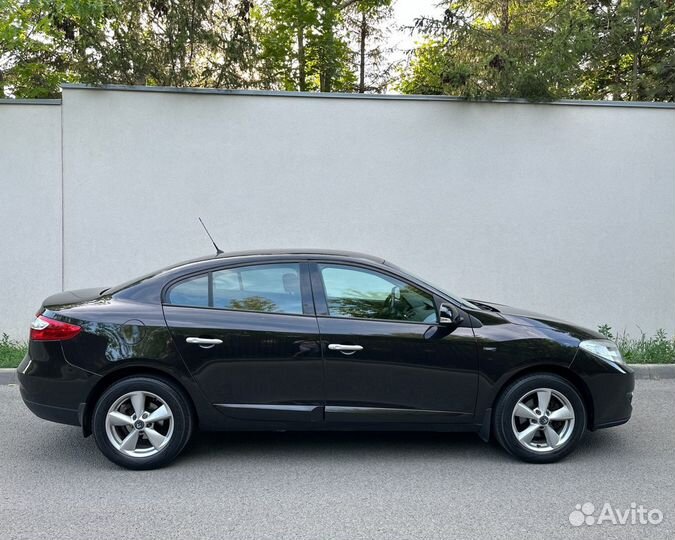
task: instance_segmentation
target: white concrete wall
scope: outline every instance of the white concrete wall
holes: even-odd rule
[[[675,332],[675,111],[668,109],[369,99],[357,99],[114,91],[66,88],[63,95],[64,279],[66,288],[109,285],[176,261],[213,251],[196,218],[202,216],[224,251],[265,247],[313,247],[358,250],[381,255],[461,295],[534,309],[594,327],[605,322],[634,334],[663,327]],[[37,294],[26,303],[29,313],[40,299]]]
[[[33,105],[0,103],[0,334],[6,333],[14,338],[25,340],[28,336],[28,327],[43,298],[62,288],[61,262],[61,108],[56,104]]]

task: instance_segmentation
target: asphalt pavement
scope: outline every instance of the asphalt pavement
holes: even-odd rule
[[[49,423],[33,416],[21,402],[17,386],[0,386],[0,539],[118,538],[127,539],[203,538],[234,539],[338,539],[565,538],[675,538],[675,380],[639,380],[636,387],[634,417],[627,425],[587,434],[578,450],[562,463],[538,466],[516,462],[494,444],[486,444],[469,434],[387,433],[265,433],[199,434],[175,464],[159,471],[130,472],[109,463],[98,451],[92,438],[83,439],[78,428]]]

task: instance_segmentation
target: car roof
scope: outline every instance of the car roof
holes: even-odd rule
[[[176,263],[133,279],[105,290],[106,294],[116,294],[148,281],[163,280],[169,279],[186,271],[201,270],[207,271],[214,267],[220,262],[227,263],[232,260],[235,265],[240,260],[255,263],[268,258],[272,260],[282,260],[286,257],[295,257],[311,259],[325,257],[340,260],[365,261],[381,265],[386,264],[383,258],[351,251],[308,249],[260,249],[258,250],[238,251],[214,254]]]
[[[336,257],[342,257],[352,259],[363,259],[381,264],[385,262],[383,258],[371,255],[353,251],[297,248],[298,249],[269,249],[241,251],[222,253],[211,258],[216,259],[221,259],[245,257],[273,257],[286,256],[319,257],[323,256]]]

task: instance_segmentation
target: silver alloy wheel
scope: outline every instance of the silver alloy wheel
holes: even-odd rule
[[[538,388],[528,392],[519,399],[512,413],[512,429],[519,443],[528,450],[543,453],[551,452],[564,446],[570,438],[573,432],[575,421],[574,410],[569,400],[559,391],[548,388]]]
[[[143,391],[134,391],[123,395],[114,402],[109,409],[106,416],[106,431],[109,441],[118,451],[131,457],[141,458],[153,456],[162,450],[168,443],[173,435],[174,423],[173,413],[165,401],[154,393]]]

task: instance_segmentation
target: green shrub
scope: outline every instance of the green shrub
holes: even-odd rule
[[[0,339],[0,368],[10,368],[17,367],[26,353],[27,349],[26,344],[10,339],[6,333],[3,333]]]
[[[608,338],[616,342],[626,362],[639,364],[642,363],[675,363],[675,336],[669,338],[664,329],[659,329],[654,336],[649,337],[642,331],[641,336],[637,338],[632,338],[624,332],[620,335],[614,335],[612,328],[606,324],[598,327],[599,332]]]

